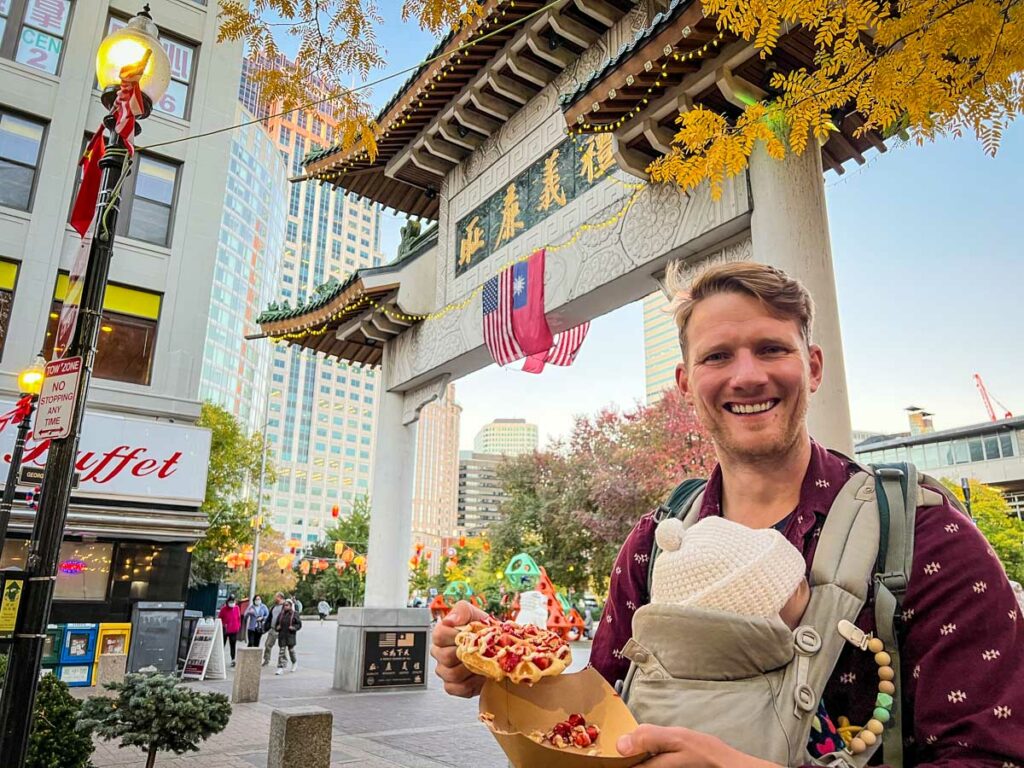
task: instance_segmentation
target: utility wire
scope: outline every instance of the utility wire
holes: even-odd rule
[[[560,4],[564,0],[553,0],[546,5],[516,20],[483,35],[467,41],[450,52],[443,52],[404,69],[352,88],[343,89],[341,93],[313,101],[267,116],[224,127],[180,138],[137,147],[144,150],[162,147],[211,136],[256,124],[314,107],[339,99],[346,94],[350,94],[370,88],[419,69],[440,59],[453,56],[486,39],[520,25],[534,17]]]

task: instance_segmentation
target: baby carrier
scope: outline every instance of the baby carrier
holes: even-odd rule
[[[632,661],[621,694],[639,722],[665,726],[682,726],[716,736],[741,752],[786,766],[813,764],[841,768],[862,768],[882,743],[886,764],[902,768],[903,758],[899,656],[894,624],[906,587],[912,561],[916,507],[939,505],[943,496],[920,485],[914,465],[896,464],[863,468],[846,482],[827,515],[810,571],[811,597],[799,627],[791,631],[777,615],[769,620],[671,604],[650,604],[640,607],[633,616],[633,635],[621,652]],[[841,620],[856,622],[874,582],[876,631],[890,657],[897,687],[890,718],[880,739],[857,756],[844,749],[819,758],[807,752],[808,737],[824,691],[846,641],[837,628]],[[688,480],[678,487],[656,518],[679,517],[687,528],[697,522],[705,481]],[[651,574],[658,551],[657,544],[650,560]]]

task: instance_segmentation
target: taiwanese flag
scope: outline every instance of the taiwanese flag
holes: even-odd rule
[[[93,220],[98,196],[102,172],[99,163],[105,152],[105,143],[102,126],[94,133],[79,163],[82,168],[81,179],[78,192],[74,202],[70,223],[83,239]]]
[[[553,338],[545,317],[544,296],[544,280],[545,250],[541,249],[532,254],[527,261],[514,264],[512,268],[512,295],[513,299],[512,322],[513,333],[523,354],[527,356],[548,351],[552,347]]]

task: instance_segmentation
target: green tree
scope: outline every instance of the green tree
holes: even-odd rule
[[[33,719],[25,768],[89,768],[94,746],[88,729],[76,730],[82,703],[72,696],[66,684],[53,675],[45,675],[40,681],[33,712]],[[7,653],[0,653],[0,690],[2,690],[8,661]]]
[[[651,406],[641,405],[624,413],[605,408],[593,417],[577,417],[570,435],[544,452],[513,458],[500,468],[499,475],[510,498],[502,507],[502,520],[489,530],[492,547],[490,567],[502,569],[517,552],[527,552],[546,570],[554,584],[561,590],[590,588],[599,593],[604,592],[619,547],[636,521],[663,501],[674,486],[687,477],[707,477],[715,462],[713,447],[692,410],[674,389]]]
[[[211,403],[204,403],[197,425],[211,429],[211,448],[205,499],[202,508],[209,520],[209,527],[205,536],[196,546],[192,554],[191,584],[218,583],[224,576],[226,568],[221,559],[226,554],[251,542],[257,503],[255,492],[245,499],[247,486],[254,488],[258,486],[263,448],[262,434],[247,436],[236,418],[222,407]],[[272,485],[276,480],[273,464],[268,454],[265,476],[265,487]]]
[[[106,740],[119,739],[121,747],[139,747],[147,753],[146,768],[153,768],[158,751],[171,751],[177,754],[198,750],[200,742],[221,731],[227,726],[232,711],[227,695],[216,693],[202,693],[186,687],[173,677],[159,674],[136,673],[127,675],[121,683],[110,683],[106,687],[117,694],[117,698],[102,696],[91,697],[83,704],[79,726],[84,730],[93,730]]]
[[[971,512],[979,529],[988,541],[1003,565],[1009,578],[1024,584],[1024,522],[1012,515],[1010,506],[999,490],[972,479],[969,483],[971,494]],[[941,482],[963,503],[964,498],[961,486],[944,477]]]
[[[333,606],[362,606],[365,589],[365,574],[361,573],[353,562],[340,572],[333,564],[336,559],[335,544],[341,543],[364,557],[367,550],[371,509],[369,497],[361,496],[354,499],[352,511],[338,521],[335,527],[327,531],[327,538],[310,547],[305,558],[312,561],[323,559],[331,561],[331,567],[321,572],[313,572],[301,577],[294,592],[305,608],[315,609],[316,603],[323,598]],[[373,567],[368,561],[365,568]]]

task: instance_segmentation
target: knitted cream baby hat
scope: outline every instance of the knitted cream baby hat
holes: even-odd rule
[[[795,591],[807,568],[803,556],[781,533],[773,529],[754,529],[713,515],[685,530],[680,519],[671,518],[661,521],[656,530],[656,540],[662,550],[654,564],[652,587],[652,603],[665,603],[690,606],[736,614],[769,618],[777,615]]]

